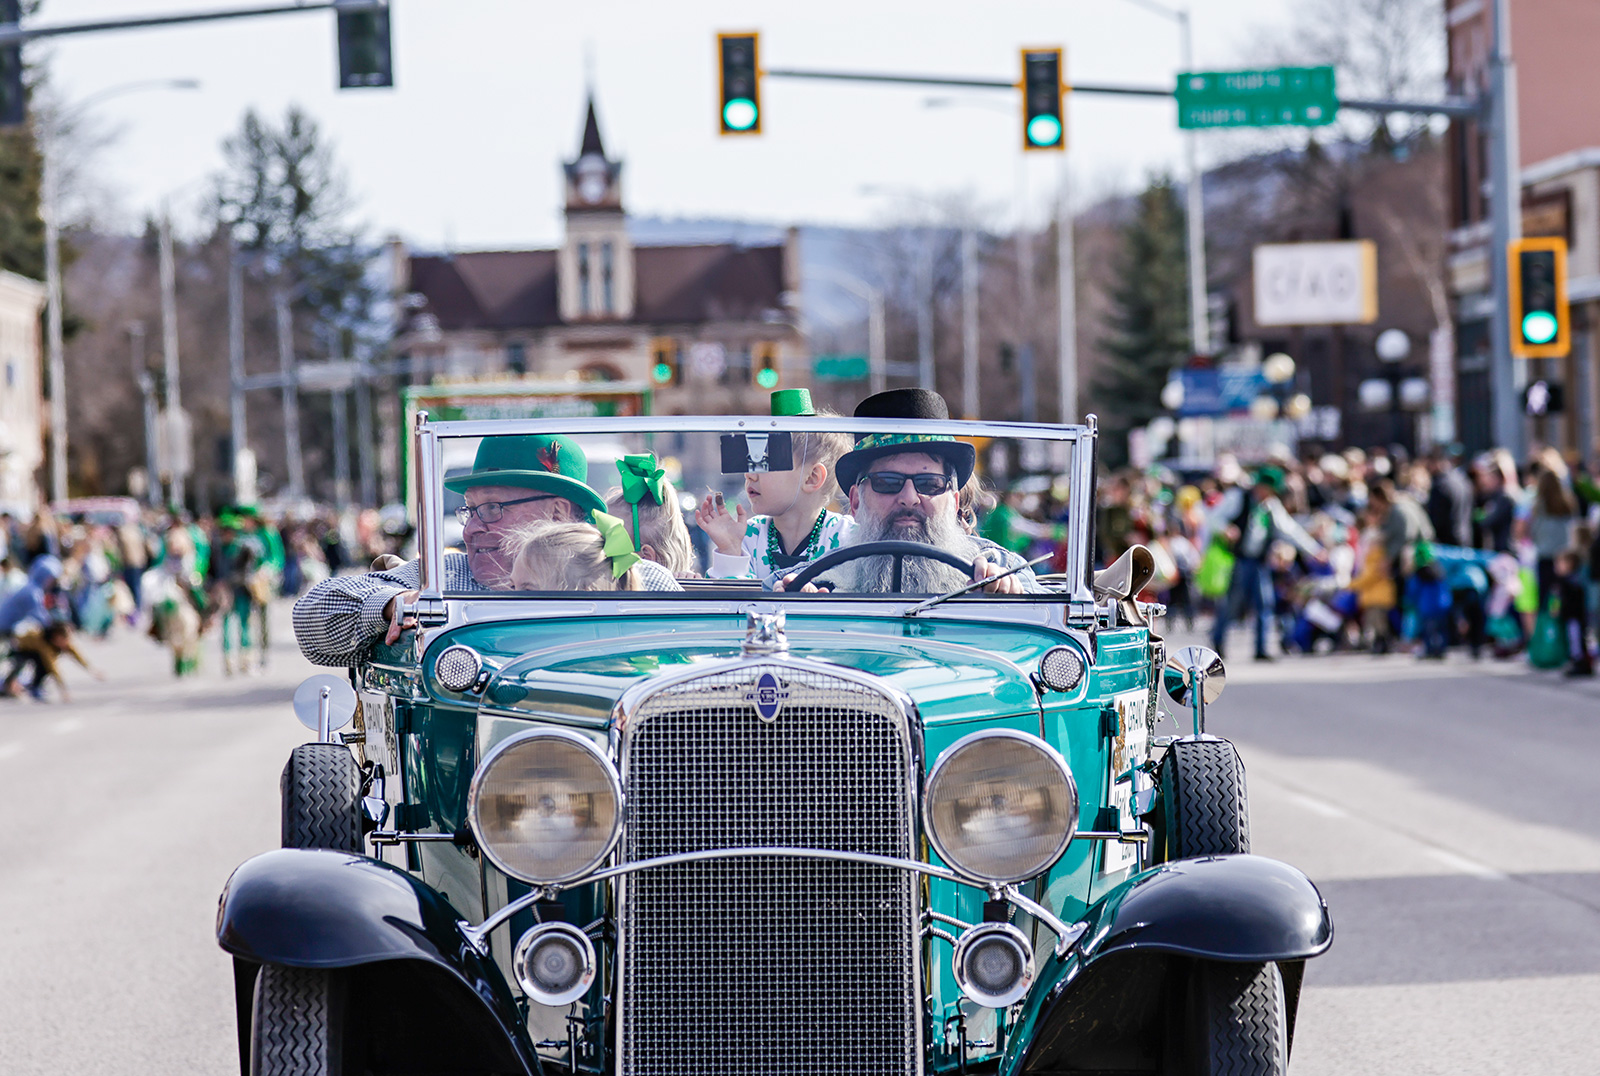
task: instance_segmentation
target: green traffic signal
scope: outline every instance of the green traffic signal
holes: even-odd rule
[[[759,114],[756,104],[747,98],[734,98],[726,103],[723,109],[723,122],[729,128],[736,131],[747,131],[755,126]]]
[[[767,389],[772,389],[776,387],[779,381],[779,376],[777,370],[770,368],[763,368],[757,372],[755,380],[760,387]]]
[[[1057,117],[1045,114],[1033,117],[1029,122],[1027,128],[1027,136],[1031,145],[1042,147],[1055,146],[1061,137],[1061,123]]]
[[[1522,321],[1521,329],[1524,339],[1531,344],[1542,345],[1552,342],[1559,332],[1559,322],[1553,314],[1545,311],[1534,311],[1527,314]]]
[[[666,362],[657,362],[654,366],[652,372],[653,380],[659,384],[664,384],[668,383],[672,380],[674,371],[672,365]]]

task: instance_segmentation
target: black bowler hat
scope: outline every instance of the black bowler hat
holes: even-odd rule
[[[847,491],[854,486],[867,466],[878,458],[908,452],[926,453],[944,459],[955,472],[957,487],[964,485],[972,474],[975,463],[975,449],[973,445],[940,434],[862,434],[856,438],[856,448],[839,459],[835,469],[840,488]],[[868,397],[855,408],[854,418],[915,419],[948,421],[950,417],[947,403],[938,392],[920,388],[891,389]]]

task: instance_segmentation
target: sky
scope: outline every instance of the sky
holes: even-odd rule
[[[1170,86],[1181,65],[1177,25],[1131,0],[871,0],[735,3],[724,0],[392,0],[395,89],[338,91],[334,14],[316,11],[198,25],[63,37],[29,46],[33,59],[48,58],[54,87],[66,106],[126,83],[156,79],[197,78],[198,91],[148,90],[110,96],[90,105],[95,125],[113,137],[93,157],[94,171],[128,228],[167,199],[192,222],[209,177],[221,166],[220,144],[250,107],[278,119],[292,102],[312,114],[331,141],[364,222],[374,236],[397,234],[419,249],[488,249],[554,245],[561,236],[561,163],[577,151],[587,87],[592,85],[608,153],[624,160],[624,202],[635,215],[866,225],[913,214],[925,203],[965,199],[1002,221],[1043,215],[1065,163],[1079,199],[1134,187],[1152,170],[1182,171],[1183,145],[1170,101],[1079,95],[1068,100],[1068,156],[1020,151],[1020,106],[1013,91],[940,91],[768,79],[764,84],[764,135],[729,139],[716,135],[715,33],[760,30],[763,66],[1014,78],[1022,47],[1065,46],[1068,81]],[[1196,68],[1252,67],[1245,42],[1287,19],[1291,0],[1192,0]],[[46,0],[37,24],[232,6],[240,0]]]

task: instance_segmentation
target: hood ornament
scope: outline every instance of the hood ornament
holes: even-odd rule
[[[744,655],[769,655],[787,652],[788,646],[785,631],[786,614],[781,608],[769,614],[752,609],[747,612],[746,634],[741,649]]]

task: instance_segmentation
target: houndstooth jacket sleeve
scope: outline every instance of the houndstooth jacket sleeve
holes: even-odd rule
[[[420,588],[420,561],[414,560],[391,571],[331,577],[315,585],[299,598],[292,609],[295,634],[303,655],[315,665],[350,666],[361,660],[389,627],[383,609],[395,595]],[[452,552],[444,555],[443,590],[447,593],[488,592],[471,577],[466,555]],[[665,568],[652,561],[640,561],[638,566],[643,590],[662,592],[683,589]]]

